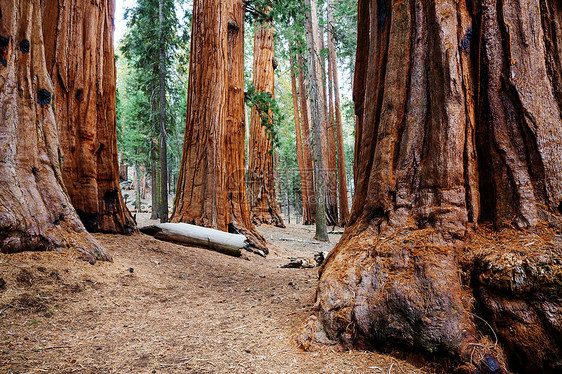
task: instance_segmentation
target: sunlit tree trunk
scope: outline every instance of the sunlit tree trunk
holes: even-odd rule
[[[314,224],[315,222],[316,212],[314,174],[312,151],[312,138],[310,132],[310,116],[309,103],[305,81],[304,62],[301,55],[299,55],[297,60],[298,68],[298,87],[300,103],[300,110],[302,122],[303,150],[303,157],[305,176],[307,182],[306,186],[308,190],[306,194],[308,198],[306,202],[306,208],[309,213],[310,221],[303,221],[304,224]]]
[[[255,106],[251,109],[248,166],[248,185],[249,201],[251,209],[252,219],[255,224],[268,224],[280,227],[285,227],[282,219],[279,214],[280,210],[276,197],[274,167],[273,146],[267,134],[266,127],[262,125],[259,110]],[[272,96],[274,95],[274,69],[273,65],[274,47],[272,27],[268,24],[256,26],[254,40],[253,84],[257,91],[266,93]]]
[[[45,56],[41,4],[30,0],[2,1],[0,23],[0,128],[0,247],[2,252],[7,253],[28,250],[53,250],[67,248],[76,249],[90,262],[100,259],[109,259],[105,252],[86,231],[71,203],[64,187],[61,166],[62,157],[59,146],[58,132],[52,107],[55,90],[48,71]]]
[[[322,135],[326,117],[325,110],[325,105],[322,99],[322,88],[320,85],[322,81],[320,65],[320,54],[318,38],[318,26],[317,17],[316,0],[307,0],[306,4],[308,8],[307,15],[306,39],[309,85],[308,89],[310,104],[312,139],[314,166],[315,196],[316,198],[316,230],[315,239],[322,241],[329,241],[326,223],[326,176],[324,166],[324,161]]]
[[[44,21],[42,26],[44,32],[46,64],[54,85],[54,111],[59,131],[59,136],[63,158],[62,167],[64,183],[73,204],[86,228],[94,233],[98,231],[131,234],[135,229],[135,223],[124,203],[120,187],[116,127],[116,74],[113,39],[114,0],[104,0],[94,3],[74,0],[64,3],[54,0],[44,0],[42,4]]]
[[[325,133],[327,146],[326,150],[327,160],[327,170],[326,174],[328,179],[327,182],[329,194],[329,198],[327,202],[328,210],[328,225],[336,225],[339,223],[338,212],[338,190],[337,167],[336,142],[336,134],[334,112],[334,102],[332,72],[333,68],[331,59],[328,59],[327,79],[327,85],[328,89],[327,93],[328,105],[328,114],[326,124]]]
[[[229,230],[243,234],[249,239],[255,247],[267,253],[268,251],[265,245],[265,239],[257,232],[252,221],[247,197],[246,186],[245,159],[245,114],[244,91],[244,28],[245,8],[243,0],[234,0],[229,2],[228,9],[229,13],[228,24],[228,105],[226,125],[228,132],[226,139],[226,181]]]
[[[295,72],[296,66],[293,58],[291,55],[291,78],[293,102],[296,137],[297,159],[301,183],[301,190],[303,205],[303,224],[307,225],[312,223],[312,206],[310,203],[310,198],[308,194],[310,190],[312,181],[308,179],[308,175],[304,159],[302,134],[299,110],[299,96],[297,90],[296,76]]]
[[[343,138],[342,117],[340,99],[338,71],[337,68],[337,59],[334,41],[332,7],[332,0],[328,4],[328,45],[330,64],[332,68],[331,77],[333,83],[334,95],[334,124],[336,133],[337,145],[337,169],[338,181],[339,203],[339,225],[344,227],[347,222],[349,214],[346,166],[345,165],[344,143]]]
[[[562,5],[555,0],[441,2],[359,0],[358,41],[363,51],[358,50],[354,94],[356,113],[360,116],[357,132],[357,186],[348,227],[322,269],[317,295],[320,331],[346,345],[424,352],[431,357],[446,356],[459,362],[462,373],[505,373],[507,365],[526,373],[561,372],[562,305],[559,284],[562,271],[559,233],[562,228],[562,81],[561,77]]]

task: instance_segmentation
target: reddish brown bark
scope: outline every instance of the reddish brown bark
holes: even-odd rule
[[[183,222],[227,231],[228,219],[226,185],[225,140],[225,128],[228,104],[228,32],[227,28],[228,14],[227,3],[219,0],[204,1],[195,0],[193,11],[189,82],[188,87],[186,126],[183,152],[174,207],[170,222]]]
[[[329,34],[328,44],[330,64],[332,68],[331,78],[333,83],[334,95],[334,109],[335,113],[334,122],[336,132],[337,146],[337,164],[339,211],[339,226],[345,226],[347,222],[349,214],[348,196],[344,148],[343,133],[343,125],[340,100],[339,83],[337,65],[337,59],[334,41],[332,7],[331,0],[328,5],[328,36]]]
[[[262,125],[258,109],[254,106],[251,111],[250,124],[250,131],[248,163],[248,196],[251,209],[252,219],[255,224],[268,224],[280,227],[285,227],[282,219],[279,214],[280,209],[276,197],[273,152],[273,146],[266,131],[266,127]],[[261,25],[256,28],[254,39],[253,85],[258,92],[264,92],[272,96],[274,95],[274,69],[273,65],[274,47],[272,29],[270,25]]]
[[[94,2],[73,1],[63,4],[56,0],[42,1],[44,16],[43,28],[45,37],[45,51],[47,66],[53,82],[55,101],[53,107],[57,121],[63,157],[62,167],[64,183],[73,204],[86,228],[93,233],[97,231],[130,234],[136,230],[135,223],[124,203],[120,188],[116,128],[116,74],[113,39],[114,0],[105,0]]]
[[[554,259],[562,254],[558,233],[562,228],[562,163],[560,159],[562,134],[560,60],[562,6],[556,1],[508,1],[484,0],[475,2],[373,1],[359,1],[359,42],[366,51],[358,52],[354,98],[358,117],[356,169],[357,185],[349,224],[339,245],[331,252],[322,272],[317,294],[320,321],[329,337],[348,345],[421,351],[432,357],[442,354],[461,362],[463,372],[505,373],[507,363],[526,372],[560,372],[562,300],[559,287],[562,265]],[[493,342],[496,331],[499,345]]]
[[[299,111],[299,96],[297,90],[296,76],[295,71],[296,67],[293,56],[291,56],[290,67],[291,65],[291,78],[293,102],[296,137],[297,162],[298,164],[301,183],[301,192],[303,204],[303,224],[307,225],[312,224],[312,207],[309,202],[310,198],[308,194],[311,188],[308,183],[312,182],[306,178],[308,176],[304,159],[302,135]]]
[[[226,179],[228,220],[230,232],[234,231],[242,234],[249,238],[252,244],[266,253],[268,252],[264,238],[257,232],[252,221],[246,190],[245,155],[245,129],[244,76],[244,17],[245,8],[243,0],[232,0],[228,5],[229,16],[228,25],[228,106],[226,124],[228,131],[226,138],[226,165],[227,174]]]
[[[243,70],[243,2],[237,0],[231,3],[198,1],[194,5],[194,18],[192,24],[192,45],[189,83],[185,140],[174,211],[171,218],[171,222],[184,222],[227,231],[243,233],[249,240],[251,245],[267,253],[264,239],[255,229],[251,221],[246,195],[244,164],[244,93]]]
[[[305,80],[304,68],[304,63],[301,55],[299,55],[297,60],[298,68],[298,87],[300,103],[300,110],[302,122],[303,146],[303,157],[305,176],[307,183],[306,185],[308,189],[306,193],[308,197],[307,202],[306,200],[307,209],[310,213],[310,221],[303,224],[314,224],[316,215],[315,206],[314,176],[313,167],[312,148],[311,144],[312,140],[310,132],[310,127],[309,120],[310,116],[309,111],[309,100],[308,102]]]
[[[74,209],[64,188],[61,170],[61,156],[57,131],[52,105],[54,88],[47,70],[42,29],[42,12],[40,3],[27,0],[2,2],[2,15],[0,21],[0,110],[2,117],[0,124],[0,249],[5,253],[27,250],[53,250],[61,248],[77,249],[88,261],[93,262],[97,259],[111,259],[86,231]]]

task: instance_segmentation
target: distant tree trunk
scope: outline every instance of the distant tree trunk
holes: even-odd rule
[[[316,209],[316,230],[315,239],[322,241],[329,241],[326,223],[326,177],[324,168],[322,142],[322,133],[326,116],[324,112],[325,105],[322,101],[321,87],[319,85],[322,81],[320,74],[318,31],[318,24],[316,16],[316,0],[307,0],[306,4],[309,9],[306,13],[307,19],[306,35],[309,85],[309,97],[311,108],[311,124],[313,136],[314,175],[315,185]]]
[[[0,20],[0,111],[2,118],[0,122],[0,248],[3,253],[17,252],[27,250],[52,250],[64,248],[77,249],[84,258],[93,263],[97,259],[110,259],[103,249],[86,231],[71,203],[63,184],[58,133],[52,106],[54,88],[47,69],[42,28],[42,10],[39,2],[28,0],[19,0],[11,2],[3,2]]]
[[[164,17],[163,12],[164,0],[159,0],[159,86],[159,112],[160,134],[160,207],[159,217],[162,224],[168,221],[168,179],[167,146],[166,115],[166,68],[165,37],[163,29],[164,27]]]
[[[191,50],[187,105],[186,127],[183,153],[174,208],[170,221],[188,223],[227,231],[227,210],[225,147],[225,130],[228,102],[228,57],[227,29],[228,13],[227,2],[216,0],[195,0],[193,7]]]
[[[339,226],[345,226],[347,222],[349,214],[347,182],[347,175],[346,171],[345,160],[342,122],[342,117],[340,100],[339,83],[337,65],[337,59],[334,41],[333,24],[332,1],[330,0],[328,4],[328,45],[330,62],[332,69],[331,78],[333,83],[334,95],[335,121],[334,123],[336,132],[337,144],[337,170],[338,180],[339,202]]]
[[[460,371],[474,373],[506,373],[506,364],[525,373],[562,372],[562,332],[561,264],[562,196],[562,4],[558,1],[529,0],[460,2],[451,0],[438,2],[359,0],[358,48],[354,96],[358,116],[357,183],[350,220],[342,239],[326,260],[317,291],[320,327],[311,329],[347,345],[424,352],[431,357],[445,356],[461,362]],[[306,333],[298,339],[306,346]]]
[[[308,175],[304,159],[302,135],[299,112],[299,98],[297,88],[295,72],[296,67],[293,56],[291,56],[290,64],[291,68],[291,77],[293,101],[296,136],[297,160],[301,183],[301,192],[303,204],[303,224],[307,225],[312,223],[312,206],[309,202],[310,197],[307,195],[311,187],[308,185],[313,182],[308,179]]]
[[[301,54],[299,55],[297,60],[298,68],[298,85],[302,123],[303,143],[303,160],[305,168],[305,178],[307,182],[306,186],[308,190],[307,193],[308,198],[306,202],[306,206],[303,206],[303,211],[306,209],[309,213],[310,220],[302,222],[306,225],[311,225],[315,223],[316,212],[314,175],[312,151],[312,138],[310,133],[309,108],[305,81],[304,64]]]
[[[226,138],[226,179],[228,222],[228,231],[244,234],[256,248],[268,253],[265,240],[257,231],[252,221],[246,190],[245,153],[245,114],[244,91],[244,29],[245,7],[243,0],[234,0],[229,2],[228,7],[228,104],[226,123],[228,131]]]
[[[274,159],[274,150],[265,128],[261,123],[260,113],[255,105],[251,110],[250,127],[248,174],[248,190],[252,219],[255,224],[268,224],[280,227],[285,227],[282,219],[279,214],[280,208],[276,199]],[[274,69],[273,65],[274,49],[272,29],[271,24],[257,26],[254,37],[253,83],[257,91],[266,93],[272,96],[274,95]]]
[[[151,158],[150,162],[151,172],[150,170],[151,178],[151,200],[152,204],[151,215],[151,219],[155,220],[159,219],[160,207],[159,181],[158,174],[158,168],[157,151],[153,148],[151,151]],[[156,146],[156,138],[152,144],[152,148]]]
[[[140,170],[140,166],[138,161],[136,161],[135,164],[136,185],[136,212],[139,213],[141,212],[141,181]]]
[[[332,72],[333,68],[331,59],[328,59],[327,79],[328,87],[327,97],[328,101],[328,114],[326,123],[325,132],[327,143],[326,156],[327,154],[327,169],[326,173],[327,177],[327,183],[329,195],[329,199],[327,200],[328,214],[328,224],[334,226],[339,224],[338,211],[338,189],[336,143],[336,133],[334,115],[334,102]]]
[[[92,232],[104,232],[130,234],[136,230],[134,221],[124,202],[120,188],[116,125],[116,73],[113,40],[113,25],[114,1],[103,0],[96,3],[73,0],[64,4],[56,0],[44,0],[42,4],[44,15],[43,25],[47,68],[54,84],[54,109],[63,155],[62,169],[64,182],[73,204],[86,228]]]

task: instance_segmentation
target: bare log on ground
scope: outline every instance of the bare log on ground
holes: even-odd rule
[[[248,244],[247,239],[244,235],[234,234],[199,226],[182,223],[164,223],[145,227],[140,229],[141,232],[153,236],[157,239],[183,245],[189,245],[199,246],[232,256],[241,257],[241,249],[248,249]]]

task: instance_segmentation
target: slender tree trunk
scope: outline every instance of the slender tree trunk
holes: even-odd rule
[[[328,68],[327,83],[328,89],[327,95],[328,103],[328,114],[326,124],[325,133],[327,141],[327,147],[326,151],[327,159],[327,180],[329,195],[329,199],[327,200],[328,212],[328,225],[335,225],[339,224],[338,211],[337,203],[338,199],[337,157],[336,153],[336,131],[334,117],[333,85],[332,74],[333,67],[331,59],[328,59]]]
[[[285,227],[282,219],[279,214],[280,208],[276,198],[275,179],[274,150],[265,128],[261,123],[261,118],[258,110],[254,105],[251,112],[250,123],[249,156],[248,185],[249,201],[251,209],[252,219],[255,224],[268,224],[280,227]],[[266,93],[274,97],[274,69],[273,65],[274,47],[272,29],[271,24],[257,26],[254,37],[253,83],[257,91]]]
[[[187,105],[186,127],[183,153],[177,190],[171,221],[188,223],[227,231],[227,209],[225,163],[225,127],[227,115],[228,96],[228,60],[227,28],[228,14],[227,3],[219,0],[194,0],[193,12],[191,50]]]
[[[166,68],[165,37],[163,29],[164,27],[164,17],[163,12],[164,0],[159,0],[159,31],[160,35],[159,50],[159,112],[160,134],[160,202],[159,211],[160,222],[164,223],[168,221],[168,173],[167,150],[166,112]]]
[[[245,114],[244,91],[244,28],[245,8],[243,0],[232,0],[228,6],[228,107],[226,125],[228,132],[226,139],[226,171],[227,207],[229,215],[229,231],[244,234],[256,248],[268,253],[265,240],[256,230],[251,218],[250,208],[248,202],[246,188],[245,153]]]
[[[124,202],[120,189],[116,126],[116,73],[113,40],[113,24],[114,4],[113,0],[103,0],[96,3],[73,0],[64,4],[56,0],[44,0],[42,4],[44,15],[45,52],[47,67],[53,81],[55,102],[53,107],[57,121],[63,157],[63,178],[72,202],[86,228],[94,233],[98,231],[125,234],[130,234],[136,230],[134,221]]]
[[[303,224],[307,225],[311,225],[315,223],[316,211],[314,173],[312,151],[312,138],[310,133],[309,112],[310,112],[309,108],[305,81],[304,62],[301,55],[299,55],[297,60],[298,68],[298,85],[302,123],[303,143],[303,159],[305,167],[305,175],[308,198],[304,207],[303,205],[303,212],[308,210],[310,219],[307,221],[303,219]]]
[[[151,176],[151,198],[152,204],[151,219],[156,221],[159,217],[160,207],[160,202],[159,200],[160,196],[159,191],[158,164],[157,157],[157,153],[156,149],[152,149],[151,152],[150,168],[151,168],[150,174]],[[154,147],[157,144],[153,144]]]
[[[332,0],[328,4],[328,46],[330,63],[332,67],[331,78],[333,83],[334,93],[334,102],[335,120],[334,124],[336,133],[337,145],[337,172],[338,180],[339,202],[339,226],[345,226],[347,222],[349,214],[347,182],[347,176],[345,163],[345,159],[343,135],[343,125],[340,100],[339,83],[337,64],[337,58],[334,40],[332,6]]]
[[[461,362],[460,371],[475,373],[506,373],[506,364],[527,373],[561,372],[562,301],[559,287],[562,271],[559,233],[562,228],[562,116],[562,53],[562,5],[557,1],[507,1],[485,0],[473,2],[377,1],[359,0],[359,40],[364,51],[358,52],[354,96],[358,116],[357,183],[349,224],[343,236],[323,267],[317,293],[319,321],[312,317],[299,341],[306,346],[309,331],[323,332],[347,345],[426,352],[431,357],[445,356]]]
[[[329,241],[326,223],[326,177],[324,168],[322,142],[322,130],[326,116],[324,112],[325,105],[322,101],[321,87],[318,85],[323,81],[320,75],[319,46],[317,35],[318,35],[316,13],[316,0],[307,0],[306,4],[310,9],[307,13],[307,30],[306,34],[309,86],[309,96],[311,108],[311,121],[313,137],[314,174],[316,205],[316,230],[315,239],[322,241]]]
[[[141,212],[141,185],[140,166],[138,162],[138,161],[135,162],[136,182],[136,212],[139,213]]]
[[[32,250],[53,250],[65,248],[76,249],[84,258],[93,263],[97,259],[110,259],[103,249],[86,231],[71,203],[63,184],[58,132],[52,105],[54,88],[47,67],[42,29],[43,21],[41,5],[37,2],[26,0],[2,2],[0,22],[0,111],[2,118],[0,126],[0,249],[4,253]],[[56,9],[48,9],[56,14]]]
[[[297,88],[295,72],[296,67],[293,56],[291,58],[291,77],[293,101],[295,123],[296,137],[297,159],[301,183],[301,190],[303,205],[303,224],[307,225],[313,223],[312,216],[312,206],[309,202],[310,198],[308,194],[311,187],[308,185],[314,182],[309,180],[304,159],[302,135],[299,112],[299,103],[298,105],[299,98]]]

